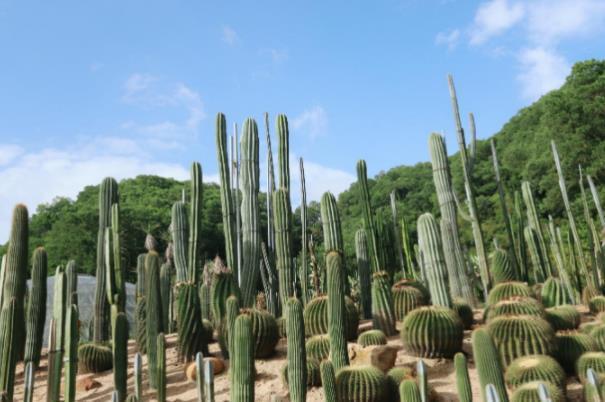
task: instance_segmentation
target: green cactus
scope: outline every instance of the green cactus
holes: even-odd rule
[[[319,386],[321,386],[320,361],[312,358],[308,358],[306,362],[306,368],[307,374],[306,387],[309,388]],[[286,363],[282,369],[282,378],[285,385],[288,386],[288,364]]]
[[[533,267],[533,279],[534,283],[543,283],[547,276],[544,257],[540,250],[539,237],[538,233],[534,228],[527,226],[523,231],[525,242],[530,255]]]
[[[548,322],[535,316],[501,316],[494,319],[488,324],[487,329],[495,344],[498,350],[502,364],[505,368],[516,358],[527,355],[538,354],[552,355],[556,350],[555,335],[554,331]]]
[[[284,189],[278,189],[273,195],[273,207],[275,227],[276,243],[276,261],[279,283],[279,292],[281,304],[283,307],[289,298],[294,296],[294,289],[293,285],[294,275],[294,269],[292,262],[291,245],[292,247],[291,236],[292,234],[291,229],[292,225],[291,220],[291,210],[289,202],[288,192]]]
[[[543,306],[535,299],[527,297],[511,297],[513,298],[503,300],[485,309],[484,314],[484,319],[487,323],[499,316],[512,315],[530,315],[545,318],[545,312]]]
[[[402,321],[409,312],[419,307],[426,305],[427,301],[423,292],[416,287],[407,285],[410,281],[405,279],[398,282],[392,287],[394,311],[395,317],[397,321]]]
[[[106,273],[105,250],[105,231],[111,224],[111,206],[119,202],[118,185],[114,178],[107,177],[102,182],[99,189],[99,221],[97,241],[96,266],[96,275],[95,304],[93,318],[93,340],[96,342],[107,340],[109,334],[107,320],[109,313],[109,305],[106,292]]]
[[[320,368],[321,382],[323,387],[324,395],[324,402],[337,402],[335,371],[332,362],[328,360],[325,360],[320,363]]]
[[[156,370],[157,386],[157,396],[158,402],[166,402],[166,347],[165,338],[163,333],[159,333],[157,337],[157,344],[156,348],[157,352],[157,366]]]
[[[589,309],[592,314],[597,314],[603,312],[605,312],[605,296],[603,296],[599,295],[592,298],[590,300],[588,304]]]
[[[171,214],[171,225],[170,225],[173,248],[176,277],[176,283],[185,282],[187,279],[187,272],[188,268],[187,257],[187,249],[189,228],[186,205],[183,201],[178,201],[173,204]]]
[[[465,302],[463,299],[458,299],[453,301],[452,305],[452,309],[457,313],[461,320],[463,324],[463,329],[471,329],[474,322],[474,313],[472,307]]]
[[[359,160],[356,167],[357,173],[359,192],[360,203],[363,211],[363,224],[369,239],[368,244],[371,258],[370,263],[373,273],[379,271],[382,266],[378,256],[377,230],[374,223],[374,217],[371,204],[367,175],[367,168],[365,160]]]
[[[234,272],[238,272],[236,253],[237,239],[235,209],[232,197],[232,186],[227,149],[227,136],[226,119],[224,114],[218,113],[216,119],[216,137],[217,157],[219,168],[221,205],[223,229],[225,241],[225,249],[227,264]]]
[[[363,347],[374,345],[387,345],[387,338],[383,331],[379,330],[369,330],[360,334],[356,342]]]
[[[556,334],[557,348],[556,358],[567,373],[573,374],[575,371],[575,366],[577,361],[582,354],[598,350],[597,342],[592,336],[578,332],[565,332]]]
[[[545,318],[552,326],[555,331],[562,330],[569,330],[576,329],[579,327],[581,320],[581,315],[573,306],[565,305],[561,305],[559,306],[545,309]]]
[[[358,278],[360,294],[360,303],[364,319],[369,319],[372,317],[371,294],[371,271],[368,253],[368,244],[367,235],[365,229],[359,229],[355,235],[355,242],[356,258],[358,273]]]
[[[598,349],[594,349],[597,350],[605,351],[605,324],[601,324],[596,326],[589,331],[590,335],[594,340],[596,344]]]
[[[34,252],[32,260],[32,282],[27,305],[26,340],[24,359],[25,362],[32,362],[35,369],[39,366],[40,356],[43,340],[44,328],[46,316],[47,284],[47,254],[43,247],[38,247]]]
[[[380,402],[384,400],[387,392],[387,383],[386,376],[378,369],[372,366],[347,366],[337,371],[335,383],[337,402]]]
[[[147,317],[146,300],[144,296],[141,296],[137,302],[135,313],[136,327],[136,343],[138,352],[142,354],[146,354],[147,348],[147,332],[146,323]]]
[[[74,260],[70,260],[67,265],[65,269],[66,279],[66,284],[67,300],[68,306],[72,304],[78,305],[78,296],[77,292],[78,284],[78,279],[77,272],[78,270],[76,262]]]
[[[300,210],[301,232],[300,273],[299,274],[301,286],[302,299],[303,307],[307,302],[310,297],[309,292],[309,271],[308,269],[309,263],[307,255],[308,245],[308,230],[307,205],[306,184],[303,157],[299,158],[300,190]],[[270,308],[272,312],[274,311]]]
[[[423,402],[420,392],[419,388],[416,382],[412,380],[405,380],[401,382],[399,389],[399,397],[402,402]]]
[[[271,314],[264,310],[252,309],[241,309],[240,313],[250,316],[252,320],[252,331],[254,342],[254,354],[256,358],[266,358],[272,356],[274,353],[276,344],[279,340],[279,337],[276,319]]]
[[[428,306],[419,308],[409,313],[403,321],[401,329],[401,338],[405,348],[414,355],[423,357],[434,358],[451,357],[462,349],[463,330],[463,326],[461,321],[456,312],[449,308],[438,306]]]
[[[395,402],[400,402],[400,396],[399,389],[401,384],[404,380],[413,378],[413,370],[408,367],[394,367],[387,372],[388,400]]]
[[[493,385],[501,402],[508,402],[508,397],[504,380],[504,371],[499,358],[497,349],[491,337],[485,328],[481,328],[474,331],[472,335],[472,347],[476,370],[478,374],[479,378],[482,400],[487,400],[486,392],[486,388],[489,383]]]
[[[460,402],[472,402],[472,390],[468,371],[467,358],[463,353],[459,352],[454,355],[454,362],[456,377],[456,384],[459,398]]]
[[[587,352],[580,356],[576,363],[576,373],[581,382],[584,383],[586,380],[586,373],[588,368],[590,368],[597,374],[601,376],[605,375],[605,352]]]
[[[240,285],[241,291],[241,304],[245,307],[250,307],[254,305],[259,268],[260,254],[260,226],[258,194],[259,190],[259,141],[257,123],[249,118],[244,121],[241,143],[241,171],[240,182],[242,198],[241,203],[242,258]],[[277,233],[276,241],[279,245],[279,237],[285,233]],[[291,211],[288,207],[287,212],[289,222]],[[291,228],[287,226],[288,240]],[[292,247],[289,242],[282,247]],[[276,231],[278,231],[278,224],[276,220]],[[291,259],[287,263],[291,268]]]
[[[541,298],[542,302],[545,307],[553,307],[562,305],[571,304],[571,299],[565,287],[559,278],[549,277],[544,283],[542,287],[541,294]]]
[[[506,370],[505,376],[505,380],[508,386],[514,389],[525,383],[536,381],[549,382],[563,390],[566,379],[565,371],[554,358],[544,355],[529,355],[527,356],[522,356],[512,361]]]
[[[239,300],[234,296],[229,296],[226,301],[225,306],[225,318],[220,327],[219,334],[219,344],[222,345],[221,349],[225,358],[229,358],[229,352],[233,350],[233,346],[231,342],[230,334],[233,334],[235,322],[240,310],[239,305]]]
[[[66,402],[74,402],[76,395],[76,378],[78,366],[78,344],[79,340],[78,323],[78,308],[76,304],[72,304],[67,310],[65,336],[65,389],[64,398]],[[126,351],[125,350],[123,356],[127,356]]]
[[[434,217],[429,213],[425,213],[419,217],[417,224],[419,248],[422,255],[423,267],[421,267],[428,283],[432,303],[438,306],[451,307],[451,299],[447,283],[447,273],[442,250],[441,240]]]
[[[327,301],[328,321],[328,330],[330,342],[330,356],[335,369],[338,370],[349,363],[348,356],[346,338],[346,319],[345,300],[343,292],[344,288],[344,276],[341,255],[335,251],[330,251],[326,257],[327,281],[328,297]]]
[[[539,214],[536,207],[533,196],[530,183],[525,180],[522,184],[522,192],[523,200],[525,204],[527,213],[527,220],[528,226],[534,234],[536,240],[528,243],[535,270],[541,270],[540,275],[545,278],[552,275],[552,270],[541,225],[539,219]],[[534,245],[534,249],[532,252],[532,243]],[[527,234],[525,236],[527,240]]]
[[[59,373],[55,376],[49,376],[49,393],[52,399],[57,399],[60,392],[60,387],[61,373],[63,365],[63,358],[65,342],[66,316],[66,286],[65,273],[60,265],[56,270],[54,281],[53,312],[53,317],[55,324],[54,345],[50,346],[53,349],[54,353],[50,370],[55,373]]]
[[[307,304],[304,311],[305,329],[306,336],[320,335],[328,333],[328,323],[327,296],[318,296],[310,300]],[[348,341],[356,340],[359,321],[358,311],[353,301],[349,298],[345,296],[346,322],[346,337]]]
[[[211,289],[209,285],[205,283],[203,283],[199,286],[199,290],[200,306],[202,319],[207,320],[212,322],[211,305]]]
[[[321,362],[329,357],[330,348],[329,337],[326,335],[316,335],[309,338],[306,342],[305,348],[307,357],[310,359],[314,359]]]
[[[488,306],[491,306],[501,301],[509,299],[515,297],[531,297],[531,291],[528,286],[524,283],[520,282],[505,282],[495,285],[489,293],[487,301]]]
[[[113,355],[111,347],[101,343],[90,342],[80,345],[78,349],[78,362],[79,366],[78,373],[98,373],[112,369],[113,365]]]
[[[476,302],[469,282],[469,278],[466,274],[466,263],[464,262],[457,221],[457,207],[451,181],[451,175],[444,136],[433,132],[429,138],[429,146],[433,171],[433,177],[441,215],[441,238],[443,247],[450,293],[455,298],[462,298],[471,305]]]
[[[146,321],[147,343],[147,354],[149,377],[149,384],[152,389],[156,389],[157,385],[157,335],[163,331],[162,320],[162,307],[159,276],[160,264],[160,259],[156,251],[150,251],[147,256],[145,264],[146,266],[146,310],[147,314]],[[179,294],[183,294],[183,289],[181,289]]]
[[[500,249],[496,249],[491,257],[491,263],[490,265],[493,283],[496,284],[503,282],[515,281],[519,279],[516,272],[513,261],[511,259],[508,252],[504,250]]]
[[[227,298],[231,296],[234,296],[239,299],[240,298],[239,289],[235,281],[232,271],[222,265],[217,271],[215,263],[215,271],[212,278],[211,287],[211,308],[213,320],[216,326],[220,325],[225,315],[225,306]]]
[[[113,374],[114,388],[118,393],[118,397],[120,401],[125,401],[127,394],[127,380],[128,358],[128,321],[125,312],[115,312],[115,321],[113,325],[112,338],[113,366]],[[118,307],[112,306],[114,309]]]
[[[286,376],[291,402],[302,402],[306,401],[306,387],[308,378],[307,365],[307,360],[305,350],[305,338],[304,333],[303,310],[301,302],[294,298],[290,298],[285,306],[287,326],[287,357],[289,369]]]
[[[122,264],[119,217],[119,205],[115,202],[111,207],[111,226],[105,229],[105,238],[104,242],[105,250],[105,276],[106,288],[108,303],[116,308],[111,310],[111,316],[112,326],[115,319],[115,312],[123,312],[125,308],[126,296],[124,272]]]
[[[233,350],[231,367],[232,373],[230,376],[231,384],[231,400],[235,402],[254,402],[254,377],[255,373],[254,362],[254,350],[252,330],[252,321],[250,316],[246,315],[239,315],[235,321],[233,340]]]
[[[161,312],[162,326],[164,331],[168,332],[170,323],[169,322],[170,311],[169,311],[171,304],[171,290],[172,286],[171,281],[172,275],[171,268],[171,264],[167,261],[161,265],[159,279],[160,277],[160,288]]]
[[[14,335],[16,313],[16,302],[15,298],[3,298],[4,305],[0,313],[0,395],[5,395],[7,401],[13,401],[13,392],[15,377],[16,356],[14,355],[16,342]]]
[[[548,401],[553,402],[564,402],[565,398],[560,389],[553,384],[537,381],[524,384],[514,391],[511,397],[511,402],[531,402],[542,401],[539,395],[539,388],[541,384],[546,388],[549,397]]]
[[[384,271],[378,271],[373,274],[372,287],[371,285],[372,303],[373,327],[381,330],[388,336],[396,334],[394,309],[393,304],[393,296],[390,287],[390,281],[388,272]]]

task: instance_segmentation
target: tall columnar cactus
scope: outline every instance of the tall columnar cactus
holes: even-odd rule
[[[65,273],[60,265],[56,270],[54,281],[53,312],[53,318],[55,322],[55,330],[54,345],[48,345],[54,350],[54,358],[51,360],[53,365],[52,370],[56,373],[60,373],[56,376],[50,376],[49,383],[50,395],[58,396],[60,391],[60,385],[61,373],[63,365],[63,359],[65,342],[66,300],[66,284]]]
[[[493,385],[501,402],[509,402],[504,379],[504,371],[500,363],[497,349],[489,333],[485,329],[481,328],[474,331],[472,335],[472,341],[473,353],[476,369],[479,377],[482,400],[487,400],[486,392],[486,388],[489,383]]]
[[[126,297],[125,282],[125,275],[122,263],[120,235],[119,212],[119,205],[116,203],[111,206],[111,226],[105,229],[105,238],[104,242],[105,248],[105,262],[106,288],[108,301],[111,306],[111,318],[113,327],[115,319],[115,314],[125,310]]]
[[[372,314],[371,291],[371,272],[368,251],[368,243],[366,229],[359,229],[355,235],[355,245],[358,274],[358,279],[360,290],[360,300],[363,316],[366,319],[371,318]]]
[[[223,266],[218,270],[216,270],[216,259],[215,262],[215,271],[213,275],[211,286],[211,308],[213,320],[216,327],[220,326],[225,315],[225,308],[228,297],[233,296],[240,297],[239,289],[236,284],[234,276],[231,270]]]
[[[291,298],[286,305],[287,336],[288,380],[288,386],[290,394],[290,400],[293,402],[302,402],[306,401],[307,370],[307,361],[305,347],[305,337],[304,332],[303,309],[302,304],[296,298]]]
[[[384,268],[379,260],[378,253],[377,231],[375,226],[367,177],[367,168],[365,160],[359,160],[357,163],[357,174],[359,191],[360,203],[362,207],[364,227],[369,237],[369,244],[371,259],[372,272],[376,272]]]
[[[399,223],[397,205],[397,194],[394,189],[390,194],[390,202],[392,223],[394,244],[395,249],[397,258],[400,265],[402,275],[407,278],[409,274],[406,269],[406,264],[404,256],[402,244],[400,236],[401,232],[399,227]]]
[[[291,247],[291,213],[288,194],[286,190],[280,187],[273,195],[274,206],[273,204],[276,241],[276,262],[279,281],[279,291],[281,303],[284,307],[288,299],[294,295],[293,278],[294,280],[294,270],[292,262]]]
[[[176,274],[176,279],[177,283],[184,282],[187,280],[187,245],[189,231],[186,204],[181,201],[176,201],[172,207],[171,223],[170,227],[173,244],[174,259]]]
[[[518,264],[518,273],[521,280],[528,281],[528,266],[526,245],[524,241],[524,237],[525,219],[522,212],[521,207],[522,202],[520,193],[515,190],[514,197],[514,213],[512,217],[513,234],[515,239],[514,249]]]
[[[408,278],[415,278],[417,274],[415,270],[414,259],[414,250],[410,239],[410,235],[407,220],[403,215],[400,222],[401,234],[401,239],[403,250],[406,266],[406,270],[408,273]]]
[[[446,307],[451,307],[451,299],[446,282],[446,267],[444,261],[440,236],[437,228],[437,224],[433,216],[429,213],[425,213],[419,217],[417,225],[419,246],[422,257],[423,265],[421,268],[427,280],[433,304]]]
[[[433,178],[439,203],[441,218],[441,236],[448,276],[450,293],[455,298],[462,298],[470,304],[475,304],[475,298],[469,282],[469,278],[466,274],[466,263],[464,262],[457,221],[457,207],[451,181],[451,176],[444,136],[434,133],[429,136],[429,146],[433,171]]]
[[[78,341],[79,343],[78,309],[77,305],[72,303],[70,307],[68,308],[66,317],[65,340],[65,391],[64,400],[67,402],[74,402],[76,395],[76,378],[78,366]],[[124,350],[124,359],[126,359],[126,350]]]
[[[70,260],[66,266],[65,270],[66,280],[66,289],[67,295],[66,302],[68,307],[72,304],[78,305],[78,296],[77,292],[78,286],[78,268],[76,263],[74,260]]]
[[[282,188],[287,191],[289,197],[290,185],[289,153],[289,133],[288,120],[286,116],[282,114],[277,115],[276,129],[278,140],[278,159],[279,179],[278,188]]]
[[[326,257],[328,297],[328,319],[329,323],[328,327],[330,342],[330,355],[336,371],[349,363],[348,358],[347,345],[345,337],[345,329],[346,315],[344,295],[344,285],[343,281],[344,277],[342,270],[342,258],[338,252],[330,251]]]
[[[236,296],[229,296],[225,303],[225,317],[224,322],[221,323],[221,327],[224,326],[226,327],[220,331],[219,337],[223,337],[223,342],[226,346],[223,350],[224,357],[231,357],[228,353],[234,350],[233,343],[232,345],[234,331],[235,321],[239,313],[239,302]]]
[[[157,367],[156,371],[157,385],[157,398],[158,402],[166,402],[166,347],[165,338],[163,333],[159,333],[157,337],[156,345],[157,353]]]
[[[371,289],[372,301],[372,310],[373,324],[374,328],[382,330],[386,335],[390,336],[396,334],[395,322],[395,318],[393,298],[392,292],[389,285],[390,281],[389,274],[385,271],[379,271],[373,274]]]
[[[466,356],[460,352],[454,356],[454,361],[456,376],[456,384],[459,398],[460,402],[472,402],[472,390],[470,381]]]
[[[399,397],[402,402],[423,402],[418,385],[414,380],[409,379],[401,382],[399,389]]]
[[[320,370],[322,386],[324,391],[324,402],[337,402],[336,388],[335,379],[335,372],[333,364],[328,360],[323,360],[320,365]]]
[[[523,234],[532,263],[533,267],[533,283],[542,283],[548,275],[546,268],[545,261],[543,255],[540,251],[539,239],[538,232],[528,225],[524,230]]]
[[[107,177],[103,180],[100,186],[99,193],[99,223],[97,241],[96,276],[95,301],[95,311],[93,315],[93,340],[97,343],[108,339],[108,329],[107,318],[109,317],[108,302],[106,292],[106,283],[105,242],[105,229],[111,225],[111,211],[112,205],[118,202],[118,185],[115,179]]]
[[[114,388],[118,393],[119,401],[125,401],[127,394],[127,379],[128,357],[128,321],[125,313],[123,312],[115,313],[112,335],[113,369],[113,374]]]
[[[308,269],[308,261],[307,254],[308,240],[307,217],[306,187],[304,167],[304,163],[302,158],[299,158],[300,183],[301,203],[300,208],[301,230],[301,256],[300,279],[303,305],[306,305],[309,297],[308,282],[309,284]]]
[[[6,395],[6,401],[13,401],[13,392],[15,376],[15,368],[16,362],[15,349],[16,341],[14,332],[16,316],[16,300],[14,297],[9,299],[4,299],[3,303],[4,305],[0,313],[0,395]]]
[[[157,252],[153,251],[148,253],[146,260],[146,305],[147,317],[146,321],[147,337],[147,355],[149,374],[149,384],[152,389],[157,388],[157,335],[163,331],[161,312],[162,305],[159,278],[160,260]],[[199,315],[195,317],[199,320]],[[183,289],[179,290],[182,294]]]
[[[242,243],[242,262],[240,284],[243,306],[250,307],[254,305],[259,268],[260,256],[260,225],[258,195],[259,191],[259,140],[256,122],[249,118],[244,122],[241,143],[241,170],[240,185],[242,193],[241,211]]]
[[[539,213],[536,207],[530,183],[525,180],[522,184],[522,194],[524,203],[526,208],[527,218],[527,226],[531,228],[535,233],[537,243],[536,247],[537,255],[544,270],[544,275],[548,276],[552,275],[552,270],[541,225],[539,217]]]
[[[145,296],[145,264],[146,254],[142,253],[137,256],[137,263],[136,267],[137,277],[135,288],[135,300],[137,301]]]
[[[229,165],[229,161],[227,149],[227,136],[226,119],[224,114],[218,113],[216,119],[216,134],[217,158],[219,166],[220,189],[223,229],[225,241],[225,249],[227,264],[234,272],[238,272],[236,253],[237,239],[235,212],[232,197],[232,186]]]
[[[27,314],[26,331],[27,335],[24,358],[25,363],[32,362],[35,369],[39,366],[40,356],[43,340],[44,328],[46,316],[47,284],[47,254],[43,247],[38,247],[34,252],[32,260],[32,279],[27,308]]]
[[[254,349],[252,331],[252,321],[250,317],[246,315],[239,315],[235,321],[233,335],[233,353],[231,367],[232,373],[230,377],[231,383],[231,400],[234,402],[254,402]]]
[[[171,264],[167,261],[161,265],[160,270],[160,289],[162,309],[162,325],[165,332],[169,333],[170,321],[169,323],[170,318],[171,296],[172,282],[171,284],[172,276],[172,269]]]
[[[485,295],[491,287],[489,273],[489,269],[482,229],[475,196],[475,190],[472,182],[473,170],[476,154],[476,149],[475,145],[476,133],[473,115],[469,113],[472,139],[470,156],[467,151],[467,147],[464,129],[461,122],[457,97],[452,75],[448,75],[448,79],[449,89],[456,129],[463,175],[464,181],[464,185],[472,228],[472,232],[479,265],[480,272]]]
[[[324,239],[324,248],[327,252],[334,251],[342,255],[344,252],[344,248],[340,218],[337,207],[336,199],[332,193],[327,192],[322,195],[320,204],[320,208]]]

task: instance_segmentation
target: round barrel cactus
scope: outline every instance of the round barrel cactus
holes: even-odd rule
[[[421,306],[426,305],[426,300],[424,295],[418,288],[405,285],[400,285],[401,281],[392,288],[394,309],[395,317],[397,321],[402,321],[405,317],[407,313]]]
[[[326,295],[313,298],[305,307],[304,311],[305,331],[306,336],[310,336],[324,334],[328,334],[328,324],[327,297]],[[345,335],[348,341],[354,341],[357,337],[357,331],[359,323],[359,313],[354,303],[349,297],[345,297],[346,321],[346,326]]]
[[[484,314],[484,319],[487,323],[496,317],[507,315],[530,315],[544,318],[545,314],[543,306],[535,299],[528,297],[515,297],[501,301],[493,305],[486,308]]]
[[[347,366],[340,369],[336,375],[335,387],[336,385],[336,402],[384,402],[388,392],[386,376],[378,369],[372,366]]]
[[[605,375],[605,352],[586,352],[577,360],[576,365],[576,374],[583,384],[586,379],[586,373],[588,368],[592,368],[595,373],[601,376]]]
[[[579,332],[563,332],[556,335],[557,349],[556,357],[558,361],[565,370],[567,372],[571,374],[575,372],[575,365],[580,356],[586,352],[597,351],[597,344],[592,336]]]
[[[457,313],[453,310],[445,307],[437,306],[430,306],[420,308],[410,312],[404,320],[401,329],[401,338],[405,347],[412,353],[418,356],[431,358],[452,357],[455,353],[460,351],[462,346],[463,332],[463,325]]]
[[[491,258],[490,272],[492,275],[493,281],[496,285],[503,282],[514,281],[518,279],[517,274],[512,263],[508,254],[505,250],[497,249],[492,253]]]
[[[393,290],[400,287],[411,287],[415,288],[421,292],[423,299],[424,304],[428,304],[430,301],[430,293],[427,287],[421,282],[417,280],[413,279],[401,279],[396,282],[393,286]]]
[[[255,356],[257,358],[264,358],[269,357],[274,353],[276,345],[279,339],[277,324],[273,315],[266,311],[254,309],[242,309],[240,312],[251,317],[252,321],[252,328],[253,336],[255,340],[254,344]]]
[[[320,362],[313,358],[306,358],[307,374],[307,387],[321,386],[320,366]],[[286,387],[288,386],[288,364],[286,363],[283,367],[281,373],[281,377],[283,382]]]
[[[541,289],[541,298],[542,302],[545,307],[551,307],[569,304],[571,303],[571,298],[570,298],[567,290],[559,278],[549,277],[544,283]]]
[[[547,321],[535,316],[501,316],[494,319],[488,324],[487,329],[497,348],[501,359],[502,364],[506,367],[515,359],[522,356],[538,354],[552,355],[556,351],[555,332]]]
[[[596,344],[597,348],[596,350],[605,351],[605,324],[601,324],[596,326],[590,330],[590,335],[594,340]]]
[[[306,343],[305,347],[308,358],[316,359],[320,362],[328,358],[330,350],[329,336],[325,335],[316,335],[309,338]]]
[[[605,296],[603,296],[599,295],[599,296],[594,297],[590,300],[588,304],[590,312],[594,314],[597,314],[605,311]]]
[[[511,397],[511,402],[536,402],[542,400],[539,395],[539,387],[542,383],[546,388],[549,398],[548,400],[552,402],[564,402],[565,398],[560,389],[554,385],[549,383],[543,383],[539,382],[532,382],[524,384],[514,391]]]
[[[576,309],[576,308],[570,305],[562,305],[545,309],[545,319],[551,324],[555,331],[560,330],[571,330],[576,329],[579,327],[581,320],[581,315]]]
[[[380,330],[369,330],[360,334],[356,342],[363,347],[374,345],[387,345],[387,340],[386,335]]]
[[[105,344],[91,342],[79,346],[78,351],[78,355],[79,373],[98,373],[112,369],[113,365],[113,355],[111,347]]]
[[[452,309],[457,313],[461,320],[463,324],[463,328],[466,330],[471,328],[474,322],[474,316],[473,311],[471,306],[463,300],[459,299],[455,299],[452,304]]]
[[[582,302],[584,305],[589,306],[590,300],[595,297],[602,295],[600,291],[595,287],[589,284],[587,284],[582,291],[582,296],[581,294]]]
[[[529,287],[525,283],[521,282],[512,281],[498,284],[491,289],[488,295],[487,305],[491,306],[495,304],[500,301],[509,299],[515,297],[531,297],[531,291]]]
[[[523,384],[536,381],[548,382],[563,390],[565,384],[566,376],[565,372],[559,363],[552,357],[544,355],[531,355],[529,356],[523,356],[516,359],[510,364],[506,370],[505,376],[505,380],[509,387],[515,389]]]

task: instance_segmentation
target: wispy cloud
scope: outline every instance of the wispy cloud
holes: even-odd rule
[[[293,130],[305,134],[312,140],[325,133],[328,123],[328,119],[327,114],[323,107],[317,105],[307,110],[294,118],[291,123]]]
[[[229,26],[226,25],[222,27],[222,41],[227,44],[231,46],[235,45],[235,44],[239,43],[240,39],[238,34],[234,29]]]
[[[520,21],[525,16],[525,8],[522,2],[511,3],[507,0],[492,0],[487,2],[482,3],[477,10],[475,15],[473,27],[471,29],[471,34],[470,43],[474,45],[482,44],[491,38],[504,32]]]
[[[24,152],[23,148],[19,146],[11,144],[0,144],[0,166],[6,165],[10,163]]]
[[[435,39],[435,44],[440,45],[445,45],[450,50],[455,49],[459,42],[460,38],[460,29],[454,29],[448,32],[439,32]]]
[[[522,86],[522,96],[529,100],[534,100],[538,98],[543,94],[553,89],[561,86],[570,70],[570,66],[566,59],[552,50],[540,47],[523,49],[519,54],[519,60],[521,68],[518,78]]]

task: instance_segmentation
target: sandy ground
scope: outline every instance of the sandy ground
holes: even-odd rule
[[[280,379],[280,371],[286,361],[286,351],[285,338],[278,344],[275,356],[265,360],[256,360],[257,373],[255,395],[257,401],[270,401],[272,394],[287,400],[287,390]],[[198,400],[194,383],[187,381],[184,372],[184,365],[177,361],[175,345],[176,335],[167,336],[167,400],[174,402],[194,402]],[[440,401],[458,401],[453,361],[444,359],[424,359],[428,369],[429,386],[435,389]],[[100,402],[111,401],[112,383],[112,375],[110,371],[92,376],[100,383],[100,387],[87,391],[77,391],[77,401]],[[479,382],[472,358],[470,339],[471,331],[465,331],[463,350],[469,358],[469,373],[473,389],[474,400],[481,401]],[[44,354],[40,369],[36,371],[34,401],[46,401],[46,380],[47,376],[46,357]],[[226,370],[215,377],[215,401],[220,402],[229,401],[229,382]],[[399,348],[395,366],[414,366],[419,358],[407,355],[398,336],[394,336],[389,339],[389,344]],[[581,388],[576,379],[570,379],[568,385],[568,397],[570,401],[582,401]],[[14,400],[23,400],[23,366],[18,364]],[[134,391],[132,367],[135,350],[134,342],[129,342],[129,373],[128,384],[130,393]],[[319,386],[308,390],[307,401],[314,402],[323,401],[323,391]],[[146,389],[145,398],[149,401],[155,400],[155,392],[147,390],[146,375],[142,387]],[[210,348],[211,356],[221,357],[217,344],[213,344]],[[369,323],[363,321],[359,329],[369,328]],[[478,310],[475,317],[481,320],[481,314]],[[589,317],[584,314],[584,321],[590,321]],[[91,374],[78,376],[79,380]],[[144,368],[146,370],[145,358],[143,358]]]

